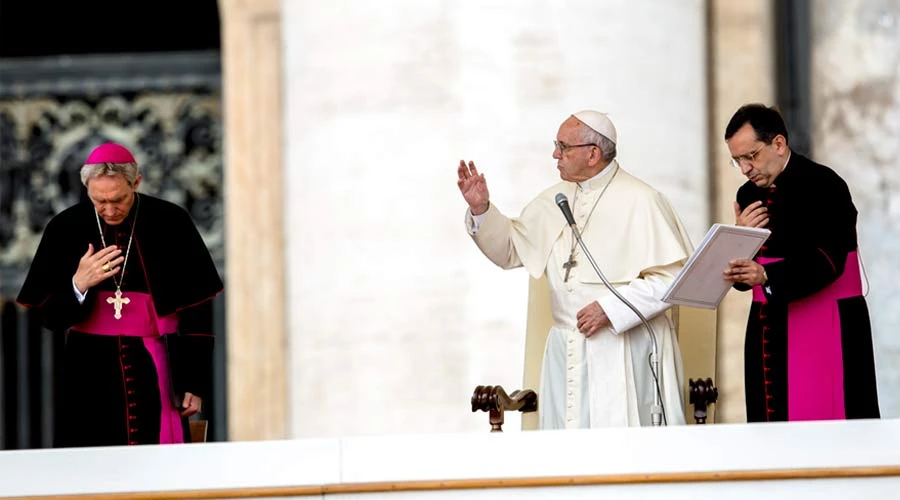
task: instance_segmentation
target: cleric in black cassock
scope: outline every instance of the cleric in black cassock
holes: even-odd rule
[[[190,442],[188,417],[198,412],[211,391],[213,338],[212,329],[212,299],[224,288],[204,242],[186,211],[172,203],[136,192],[141,179],[132,153],[118,144],[106,143],[93,150],[81,172],[90,200],[60,212],[48,223],[17,301],[38,310],[45,327],[55,332],[66,332],[63,383],[57,403],[61,412],[54,447],[129,445]]]
[[[738,189],[735,211],[737,225],[770,228],[771,234],[753,261],[736,260],[724,274],[739,290],[753,289],[753,300],[747,324],[745,344],[745,386],[747,417],[749,422],[878,418],[879,412],[870,319],[863,289],[856,230],[857,213],[846,182],[834,171],[788,149],[788,132],[778,111],[761,105],[748,105],[739,109],[728,124],[725,136],[734,163],[749,180]]]

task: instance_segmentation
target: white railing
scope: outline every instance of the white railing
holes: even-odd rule
[[[52,495],[76,498],[293,498],[319,496],[341,498],[366,493],[386,494],[417,492],[413,498],[544,498],[553,487],[552,498],[711,498],[746,499],[814,498],[890,498],[900,487],[900,420],[874,421],[720,425],[546,432],[406,435],[277,441],[59,450],[0,451],[0,496],[26,498]]]

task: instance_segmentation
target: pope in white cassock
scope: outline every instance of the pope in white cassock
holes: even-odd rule
[[[524,266],[532,278],[525,373],[526,388],[539,379],[538,425],[542,429],[560,429],[650,425],[656,387],[651,369],[652,340],[636,313],[607,289],[581,250],[554,199],[557,193],[566,194],[585,244],[608,281],[648,319],[657,337],[660,358],[658,378],[664,425],[685,424],[681,358],[677,342],[674,310],[660,299],[694,250],[682,222],[664,196],[620,167],[616,160],[616,129],[605,113],[585,110],[568,117],[559,127],[553,153],[562,181],[542,192],[522,210],[519,218],[509,218],[490,202],[484,174],[479,174],[473,162],[459,161],[458,186],[469,207],[466,214],[467,231],[484,254],[504,270]]]

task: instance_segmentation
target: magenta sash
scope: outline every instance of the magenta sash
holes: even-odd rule
[[[862,295],[862,285],[857,251],[848,253],[843,272],[836,281],[817,293],[788,304],[787,346],[788,366],[788,421],[816,420],[836,420],[845,419],[843,366],[840,317],[837,300]],[[753,286],[753,301],[766,303],[766,298],[760,286]],[[759,257],[758,261],[761,265],[783,259]]]
[[[115,308],[111,302],[115,297],[113,292],[98,291],[96,303],[89,316],[79,324],[73,325],[73,329],[83,332],[102,335],[150,337],[156,337],[165,334],[177,332],[178,316],[174,314],[158,318],[150,295],[136,292],[124,292],[122,298],[128,300],[128,304],[122,304],[121,319],[114,318]]]
[[[82,322],[72,326],[73,330],[85,333],[98,335],[143,337],[143,342],[154,363],[157,374],[161,404],[160,427],[160,444],[183,443],[184,439],[180,411],[175,406],[170,377],[170,371],[167,352],[163,335],[176,332],[178,324],[178,317],[177,313],[162,317],[157,315],[150,295],[136,292],[124,292],[122,298],[130,301],[122,306],[120,319],[114,317],[115,309],[112,301],[115,297],[113,292],[98,291],[95,304],[89,316]]]

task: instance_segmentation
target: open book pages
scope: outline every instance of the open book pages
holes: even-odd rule
[[[728,268],[730,260],[742,258],[752,259],[771,233],[769,229],[744,227],[726,224],[714,224],[667,291],[662,300],[667,303],[707,309],[715,309],[733,285],[724,279],[723,272]]]

